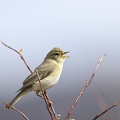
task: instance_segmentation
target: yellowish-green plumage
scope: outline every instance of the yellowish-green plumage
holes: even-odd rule
[[[36,91],[37,92],[41,91],[40,85],[39,84],[38,77],[36,73],[36,69],[37,70],[40,77],[41,83],[44,90],[45,91],[55,85],[58,81],[60,77],[62,71],[63,65],[65,58],[66,58],[68,57],[64,55],[69,52],[65,52],[59,48],[53,48],[46,56],[43,62],[23,81],[23,86],[17,91],[19,91],[18,95],[8,104],[11,106],[17,103],[23,96],[32,91]],[[7,106],[5,108],[9,109],[11,107]]]

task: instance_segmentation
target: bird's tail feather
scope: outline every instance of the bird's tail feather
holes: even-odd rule
[[[15,105],[22,97],[31,91],[31,88],[29,87],[27,88],[26,88],[19,92],[17,95],[9,104],[11,106]],[[7,109],[11,108],[7,105],[7,106],[4,107]]]

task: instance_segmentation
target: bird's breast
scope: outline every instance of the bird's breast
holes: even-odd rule
[[[59,67],[56,67],[52,73],[43,79],[41,81],[42,87],[44,90],[45,91],[55,85],[58,81],[60,77],[62,70],[62,66],[57,66]],[[40,90],[41,92],[41,89],[39,81],[38,81],[36,82],[32,85],[32,87],[33,91],[37,91]]]

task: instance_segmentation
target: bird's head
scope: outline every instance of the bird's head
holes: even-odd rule
[[[54,60],[58,62],[63,62],[65,58],[66,58],[70,57],[65,55],[70,52],[65,52],[61,49],[56,47],[54,48],[49,52],[45,58],[46,59],[50,59]]]

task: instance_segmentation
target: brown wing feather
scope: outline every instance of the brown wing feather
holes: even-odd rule
[[[38,81],[38,77],[35,71],[37,68],[41,81],[43,79],[53,72],[53,67],[55,66],[50,66],[50,62],[48,61],[46,61],[44,62],[33,71],[23,82],[23,87],[21,87],[18,91],[22,90],[27,87],[32,85],[33,84],[37,81]]]

